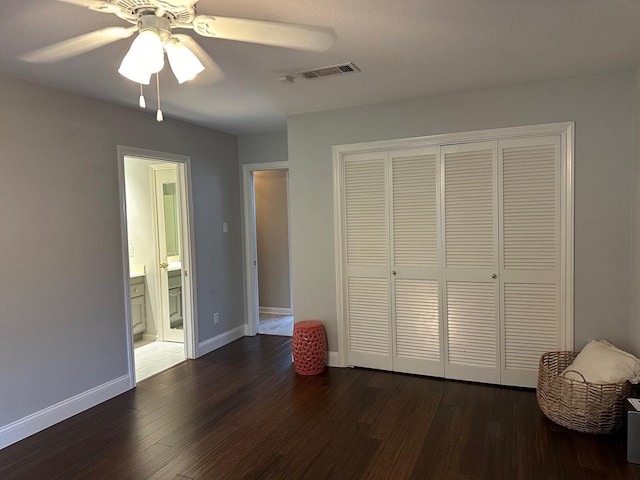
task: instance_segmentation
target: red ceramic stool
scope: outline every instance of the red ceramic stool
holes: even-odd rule
[[[319,321],[302,321],[294,324],[292,344],[293,357],[296,373],[303,375],[316,375],[321,373],[325,367],[326,352],[327,348],[326,336],[323,324]]]

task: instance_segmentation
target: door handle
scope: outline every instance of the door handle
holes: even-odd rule
[[[168,267],[168,263],[164,262],[163,262],[161,263],[160,264],[160,268],[166,268]]]
[[[496,279],[497,277],[497,276],[495,273],[491,275],[492,279]]]
[[[392,274],[395,276],[396,275],[396,271],[394,271],[396,270],[392,271]]]

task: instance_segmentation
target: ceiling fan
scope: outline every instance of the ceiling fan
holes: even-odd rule
[[[59,2],[82,6],[95,11],[113,14],[134,25],[130,27],[109,27],[46,46],[22,55],[19,59],[32,63],[50,63],[67,59],[93,50],[121,39],[125,39],[137,34],[118,71],[123,76],[141,85],[150,83],[151,75],[163,69],[165,51],[171,67],[179,83],[191,80],[206,68],[210,78],[222,78],[222,73],[216,63],[190,35],[173,33],[179,29],[190,29],[201,36],[318,52],[327,50],[336,39],[332,29],[327,28],[249,19],[196,14],[196,0],[58,0]],[[141,107],[145,98],[141,96]],[[159,121],[162,113],[158,109]]]

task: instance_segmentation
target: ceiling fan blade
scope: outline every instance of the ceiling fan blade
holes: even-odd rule
[[[201,35],[231,40],[313,51],[326,51],[334,42],[336,37],[332,29],[266,21],[238,18],[201,15],[197,15],[193,22],[193,29]]]
[[[100,30],[85,34],[44,47],[25,54],[19,57],[23,61],[31,63],[51,63],[73,57],[87,52],[121,39],[128,38],[137,31],[137,27],[109,27]]]
[[[59,2],[71,4],[91,9],[91,10],[108,13],[115,13],[118,9],[117,7],[106,0],[58,0]]]
[[[208,84],[221,81],[225,76],[223,71],[205,50],[190,36],[183,34],[175,34],[171,36],[177,39],[196,55],[205,68],[193,81],[193,83],[204,84]]]

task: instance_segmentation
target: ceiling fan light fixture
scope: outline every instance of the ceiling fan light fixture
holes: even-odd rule
[[[171,68],[179,84],[191,80],[205,69],[203,65],[196,55],[185,45],[176,39],[172,38],[165,43],[165,47]]]
[[[145,108],[146,104],[141,85],[150,85],[151,75],[156,74],[156,87],[158,95],[157,120],[162,121],[163,117],[160,102],[158,73],[164,68],[164,52],[166,51],[172,71],[180,84],[190,81],[206,69],[207,83],[223,79],[222,71],[208,53],[190,35],[172,34],[175,29],[191,29],[201,36],[287,48],[320,52],[328,49],[335,40],[335,32],[328,28],[249,19],[196,14],[195,4],[200,0],[57,0],[66,3],[87,7],[92,10],[114,14],[134,26],[127,27],[108,27],[51,44],[21,56],[22,61],[34,63],[48,63],[73,57],[93,50],[119,40],[136,35],[118,69],[119,74],[140,85],[139,107]],[[281,80],[288,83],[293,81],[293,75],[284,75]]]
[[[146,85],[150,84],[151,73],[142,69],[139,64],[136,64],[136,62],[126,56],[125,57],[122,62],[118,71],[121,75],[130,80],[136,83]]]
[[[161,38],[158,33],[149,29],[140,32],[133,42],[129,50],[123,60],[118,71],[123,76],[137,83],[145,84],[149,84],[151,75],[161,70],[164,66],[164,52]]]

